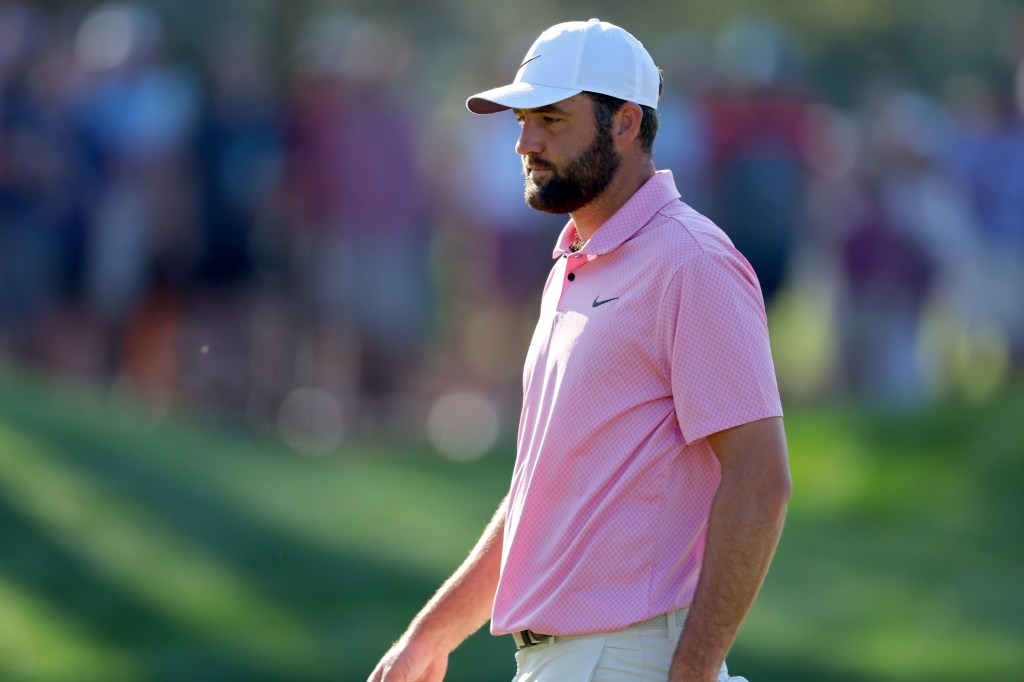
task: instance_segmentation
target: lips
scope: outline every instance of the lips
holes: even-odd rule
[[[525,170],[525,175],[527,182],[537,186],[545,184],[555,175],[550,169],[538,167],[532,167]]]
[[[553,167],[545,162],[536,160],[524,160],[524,167],[527,172],[538,171],[552,171]]]

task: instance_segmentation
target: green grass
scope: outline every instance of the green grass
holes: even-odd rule
[[[157,423],[130,405],[45,387],[41,383],[5,375],[0,386],[0,680],[363,680],[387,645],[468,550],[504,492],[512,462],[510,451],[468,465],[445,462],[419,447],[379,446],[320,459],[300,457],[266,443],[181,421]],[[776,562],[730,660],[730,667],[754,681],[929,682],[1024,679],[1024,544],[1024,393],[1018,392],[995,404],[946,406],[919,414],[889,415],[836,406],[792,412],[787,419],[795,484],[790,516]],[[448,680],[507,682],[514,672],[510,641],[480,632],[453,655]]]

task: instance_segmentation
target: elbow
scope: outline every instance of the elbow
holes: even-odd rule
[[[793,494],[793,484],[791,476],[787,468],[767,476],[759,487],[759,499],[763,508],[784,513]]]
[[[788,505],[793,493],[793,484],[791,476],[788,471],[779,479],[775,487],[775,495],[778,503],[781,508],[785,509]]]
[[[763,478],[763,492],[769,503],[783,511],[786,509],[793,493],[793,482],[790,469],[787,449],[783,441],[775,452],[775,456],[768,458],[769,464],[762,470]]]
[[[792,479],[788,471],[779,480],[774,487],[773,495],[777,511],[780,517],[785,517],[786,511],[793,492],[793,486]]]

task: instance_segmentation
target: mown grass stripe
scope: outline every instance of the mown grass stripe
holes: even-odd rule
[[[8,579],[0,571],[0,679],[11,681],[15,680],[64,679],[69,671],[74,669],[78,681],[102,680],[108,682],[132,681],[144,678],[144,669],[131,654],[103,640],[64,615],[60,611]]]
[[[196,551],[189,540],[168,531],[166,523],[138,505],[132,505],[103,488],[79,478],[57,462],[51,453],[0,421],[0,482],[6,502],[34,521],[50,540],[71,554],[82,558],[100,575],[184,630],[231,650],[237,650],[272,668],[301,671],[315,665],[317,657],[308,632],[284,609],[268,603],[246,586],[241,576],[222,567],[215,557]]]

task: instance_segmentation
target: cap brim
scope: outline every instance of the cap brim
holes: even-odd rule
[[[485,91],[467,99],[466,106],[474,114],[490,114],[511,109],[530,109],[549,105],[579,94],[583,90],[578,90],[519,82]]]

